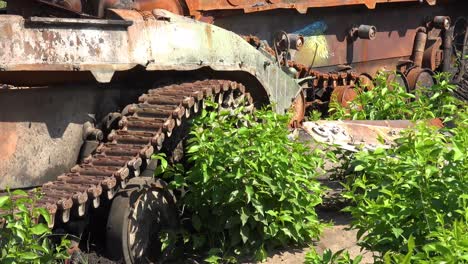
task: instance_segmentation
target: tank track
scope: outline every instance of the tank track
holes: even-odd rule
[[[99,145],[94,154],[86,158],[67,173],[58,176],[56,180],[44,184],[41,189],[42,197],[37,201],[36,206],[46,208],[53,218],[65,224],[75,217],[84,217],[90,207],[99,208],[101,198],[111,200],[116,192],[121,188],[125,188],[127,182],[134,177],[138,177],[142,168],[148,164],[153,154],[161,150],[166,139],[170,138],[174,130],[185,123],[191,115],[198,112],[205,107],[205,99],[214,98],[219,104],[223,103],[232,107],[236,107],[243,103],[253,104],[253,100],[244,85],[233,81],[223,80],[203,80],[151,89],[139,97],[138,103],[129,105],[123,110],[122,117],[118,123],[119,129],[112,130],[107,137],[108,141]],[[55,226],[55,221],[49,224],[51,228]],[[164,186],[155,186],[160,188]]]

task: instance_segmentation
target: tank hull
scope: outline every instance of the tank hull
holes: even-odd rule
[[[46,182],[54,179],[58,175],[67,171],[76,164],[83,141],[83,123],[93,121],[94,118],[117,109],[116,104],[120,92],[116,89],[97,89],[93,87],[82,85],[55,87],[19,90],[0,91],[0,104],[8,110],[0,112],[0,189],[11,188],[23,188],[39,186]]]
[[[129,101],[119,95],[124,91],[132,90],[137,82],[146,82],[148,90],[152,82],[163,80],[166,72],[180,72],[189,75],[204,72],[211,76],[218,75],[248,83],[257,102],[276,102],[276,111],[284,113],[301,89],[297,82],[278,67],[272,57],[254,48],[237,35],[215,26],[175,15],[164,10],[156,10],[150,13],[113,9],[114,19],[105,20],[60,18],[25,18],[18,16],[0,16],[0,69],[0,83],[4,84],[0,94],[0,102],[8,109],[15,109],[15,105],[23,106],[13,112],[4,110],[0,116],[0,136],[6,140],[0,146],[0,189],[11,188],[26,188],[40,185],[76,165],[83,140],[83,124],[88,121],[94,122],[90,116],[100,117],[114,111],[120,111],[126,106],[121,101]],[[125,88],[113,88],[123,84]]]

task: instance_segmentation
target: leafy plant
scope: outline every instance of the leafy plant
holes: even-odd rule
[[[320,255],[316,252],[314,248],[310,248],[312,249],[306,253],[305,260],[304,264],[357,264],[361,263],[362,259],[362,255],[358,255],[354,259],[350,256],[348,251],[340,250],[334,253],[330,249],[326,249],[322,255]]]
[[[375,79],[375,88],[368,90],[363,87],[355,88],[358,94],[356,99],[350,103],[345,107],[338,103],[332,102],[330,108],[330,119],[375,120],[396,120],[400,119],[411,120],[418,120],[434,118],[446,118],[454,115],[462,103],[453,96],[453,92],[456,87],[448,81],[450,77],[444,73],[438,74],[434,76],[436,83],[431,87],[423,89],[418,89],[413,93],[407,92],[405,87],[403,87],[397,83],[388,81],[388,74],[380,73]]]
[[[407,247],[409,252],[405,254],[390,251],[386,253],[383,258],[385,263],[401,263],[403,264],[416,262],[421,263],[468,263],[468,208],[465,207],[464,216],[461,220],[457,220],[447,227],[441,225],[437,227],[436,231],[432,232],[427,236],[433,240],[433,241],[423,246],[421,251],[417,251],[415,248],[415,242],[412,236],[408,239]]]
[[[52,263],[69,258],[66,250],[68,249],[70,242],[63,238],[58,245],[54,244],[50,239],[51,231],[45,223],[37,223],[35,220],[41,217],[45,220],[47,224],[51,222],[51,215],[43,208],[35,207],[37,196],[33,198],[29,198],[25,192],[20,190],[17,190],[5,196],[0,197],[0,219],[3,219],[4,226],[0,228],[0,263],[7,263],[11,264],[20,263]]]
[[[338,103],[333,102],[330,107],[331,119],[372,120],[399,119],[406,119],[405,117],[411,113],[412,109],[407,107],[408,101],[415,96],[406,92],[405,88],[393,82],[387,83],[388,75],[383,73],[375,77],[375,87],[370,90],[356,88],[357,96],[355,100],[349,103],[349,105],[345,107]]]
[[[317,169],[323,165],[322,151],[310,149],[302,143],[288,140],[287,116],[279,115],[270,110],[257,111],[252,114],[244,112],[242,107],[233,111],[211,112],[205,111],[195,120],[188,149],[190,169],[184,173],[180,165],[166,171],[165,176],[173,178],[171,185],[175,188],[186,187],[186,193],[179,201],[191,215],[192,233],[185,241],[195,249],[210,249],[209,256],[205,261],[213,263],[221,261],[234,262],[237,256],[254,254],[257,260],[265,260],[267,249],[288,244],[304,244],[318,237],[322,228],[315,211],[315,206],[321,203],[322,188],[315,179]]]
[[[346,197],[354,203],[345,210],[350,211],[354,219],[352,227],[358,229],[358,237],[362,239],[361,244],[365,248],[384,253],[388,251],[406,254],[412,251],[421,252],[430,248],[424,245],[434,245],[433,249],[440,249],[436,242],[435,232],[442,232],[443,228],[449,227],[462,216],[467,203],[461,198],[465,196],[468,185],[468,120],[464,114],[460,114],[456,121],[456,128],[446,130],[442,133],[423,123],[417,125],[415,129],[407,130],[397,142],[398,146],[392,149],[378,149],[374,151],[362,151],[357,153],[353,162],[354,172],[348,179]],[[463,113],[467,110],[465,105]]]

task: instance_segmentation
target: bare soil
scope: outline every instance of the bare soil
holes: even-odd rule
[[[372,252],[361,252],[360,247],[355,243],[357,242],[356,238],[357,230],[348,230],[351,219],[350,215],[336,211],[319,211],[319,217],[324,221],[328,222],[332,221],[333,224],[325,229],[319,241],[315,243],[314,247],[319,254],[322,254],[325,249],[329,249],[335,252],[343,249],[347,250],[352,258],[353,258],[360,254],[363,255],[362,263],[373,263]],[[280,263],[289,264],[297,264],[304,263],[306,253],[311,249],[307,247],[305,248],[291,248],[275,252],[267,259],[266,264],[276,264]]]
[[[325,249],[329,249],[335,252],[343,249],[347,250],[352,258],[356,257],[358,254],[363,255],[362,263],[373,263],[373,257],[372,252],[363,252],[357,244],[356,236],[357,232],[356,230],[349,230],[349,225],[351,221],[351,216],[347,214],[336,211],[331,211],[321,210],[319,214],[320,219],[331,224],[330,226],[325,228],[320,240],[313,244],[315,249],[321,255]],[[299,264],[304,263],[306,253],[311,249],[308,247],[304,247],[302,248],[288,248],[272,252],[268,258],[264,263],[269,264]],[[108,259],[95,251],[88,253],[83,253],[75,259],[77,263],[100,264],[115,264],[119,263]]]

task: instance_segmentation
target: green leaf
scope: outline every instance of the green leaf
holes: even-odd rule
[[[393,228],[391,229],[395,237],[398,237],[396,238],[400,237],[400,236],[404,231],[403,229],[399,228]]]
[[[207,164],[205,163],[202,164],[203,181],[205,183],[209,181],[209,175],[207,171]]]
[[[357,264],[361,263],[361,262],[363,258],[363,256],[361,255],[357,255],[359,256],[356,256],[352,263],[353,264]]]
[[[22,252],[24,253],[20,253],[19,256],[21,259],[28,260],[32,260],[39,259],[39,255],[33,252]]]
[[[412,252],[415,247],[415,243],[413,235],[410,235],[410,236],[408,240],[408,251],[411,252]]]
[[[381,154],[385,152],[385,149],[380,147],[379,147],[375,149],[373,153],[374,154],[376,155]]]
[[[254,256],[255,254],[255,260],[259,262],[262,262],[267,259],[268,255],[265,249],[264,248],[263,244],[259,249],[256,250]]]
[[[10,198],[7,196],[4,196],[0,197],[0,208],[2,208],[9,200],[10,202]]]
[[[42,235],[49,232],[49,228],[44,224],[40,223],[41,224],[38,224],[29,229],[30,232],[35,235]]]
[[[234,202],[238,197],[240,192],[238,191],[240,190],[234,190],[230,195],[230,197],[228,201],[230,203]]]
[[[26,197],[28,196],[27,192],[18,189],[18,190],[13,191],[12,194],[12,195],[17,196],[22,196]]]
[[[357,165],[354,169],[354,171],[358,172],[364,170],[365,167],[362,165]]]
[[[221,257],[214,255],[212,255],[210,256],[204,260],[204,261],[208,263],[215,264],[220,263],[220,260],[222,260]]]
[[[246,224],[249,218],[249,216],[246,212],[245,208],[241,208],[241,212],[240,217],[242,225],[243,227]]]
[[[247,195],[247,203],[250,203],[252,197],[254,193],[252,186],[247,185],[245,188],[245,191]]]
[[[263,216],[264,216],[264,212],[263,205],[256,200],[252,200],[252,203],[254,207],[257,210],[255,211],[259,213]]]
[[[39,214],[40,215],[42,216],[48,225],[50,225],[52,220],[51,216],[48,211],[44,208],[40,208],[42,207],[38,208],[35,208],[35,209]]]
[[[24,230],[17,229],[16,232],[16,234],[21,240],[23,242],[25,241],[27,237],[26,232],[22,231]]]
[[[410,264],[411,262],[411,258],[413,254],[413,250],[415,246],[414,237],[413,238],[412,234],[408,240],[408,252],[403,259],[402,264]]]
[[[240,233],[243,243],[246,243],[249,239],[249,227],[247,226],[242,226],[240,230]]]
[[[281,229],[285,235],[291,238],[293,237],[293,236],[290,230],[286,228],[283,228]]]

